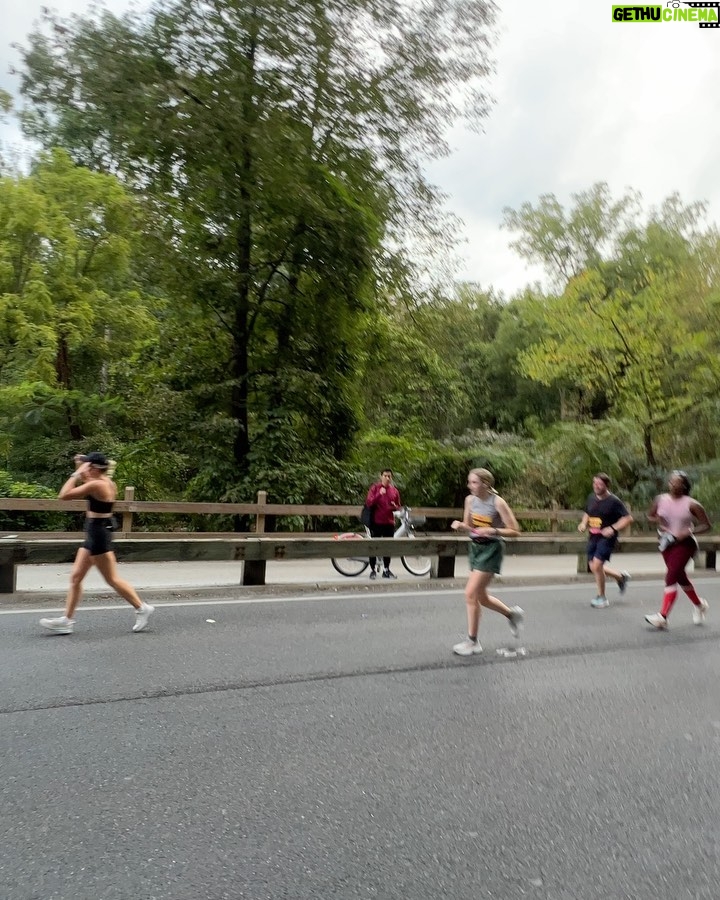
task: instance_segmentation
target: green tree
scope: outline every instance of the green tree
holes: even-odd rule
[[[527,201],[517,210],[505,208],[503,226],[518,233],[518,237],[510,244],[524,259],[542,265],[554,285],[561,288],[572,278],[597,265],[604,259],[614,255],[619,237],[635,220],[640,208],[640,194],[629,192],[618,200],[613,200],[607,183],[597,183],[587,191],[571,195],[572,207],[567,211],[553,194],[541,195],[536,206]]]
[[[374,317],[365,340],[366,355],[362,379],[365,420],[371,427],[391,432],[436,438],[441,438],[451,434],[464,419],[466,398],[456,361],[442,352],[442,346],[435,347],[406,310],[398,314]]]
[[[454,398],[438,393],[438,399],[444,411],[442,419],[443,430],[435,432],[438,437],[461,434],[466,429],[518,430],[525,431],[534,423],[554,420],[559,407],[558,390],[532,380],[519,371],[517,355],[537,338],[541,324],[533,313],[534,292],[528,291],[506,303],[491,291],[485,292],[470,284],[459,284],[451,297],[433,296],[419,308],[408,312],[399,320],[399,327],[420,339],[448,373],[452,373]],[[423,421],[428,421],[424,406],[417,411]],[[396,362],[402,371],[403,361],[401,356]]]
[[[716,395],[720,377],[717,355],[717,285],[709,284],[703,272],[700,246],[713,236],[699,233],[700,205],[686,207],[673,196],[643,224],[637,222],[613,235],[613,257],[596,260],[569,280],[561,296],[549,299],[540,313],[544,320],[542,337],[519,356],[523,373],[545,384],[571,383],[582,401],[577,411],[581,416],[599,408],[601,413],[636,421],[642,432],[647,465],[658,465],[654,441],[659,428],[678,421],[679,415],[697,407]]]
[[[12,97],[5,91],[0,88],[0,123],[1,125],[12,109]],[[0,140],[0,176],[4,173],[8,165],[3,148],[3,144]]]
[[[112,389],[113,368],[154,338],[156,321],[148,302],[138,291],[132,280],[132,247],[139,230],[139,212],[134,201],[115,177],[92,172],[74,165],[66,153],[60,150],[41,156],[30,175],[0,177],[0,437],[6,454],[27,451],[27,442],[41,434],[50,434],[60,441],[78,441],[98,431],[106,417],[118,408],[119,399]]]
[[[480,87],[488,69],[488,35],[494,7],[485,0],[432,0],[400,6],[387,0],[302,0],[298,3],[176,0],[157,4],[145,18],[103,16],[51,24],[50,33],[33,33],[26,53],[23,92],[33,107],[25,115],[26,131],[46,144],[59,143],[88,166],[116,171],[150,198],[165,225],[165,248],[173,254],[171,288],[179,306],[203,306],[202,325],[212,326],[221,378],[203,415],[225,420],[228,473],[235,481],[251,469],[255,440],[286,458],[284,434],[301,422],[307,442],[342,457],[357,426],[359,403],[355,371],[363,327],[379,286],[396,296],[410,285],[412,268],[403,247],[408,231],[442,248],[445,236],[435,193],[422,176],[421,160],[447,151],[442,132],[460,115],[476,122],[488,109]]]

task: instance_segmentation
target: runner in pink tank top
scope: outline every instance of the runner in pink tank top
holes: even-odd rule
[[[657,499],[656,515],[658,520],[663,526],[663,533],[672,536],[676,541],[685,539],[693,533],[693,526],[694,522],[691,507],[695,501],[688,495],[674,496],[669,493],[660,495]]]
[[[668,484],[670,492],[657,496],[648,514],[648,521],[657,523],[660,536],[660,547],[666,567],[665,588],[660,612],[645,617],[648,623],[659,630],[667,630],[667,620],[678,593],[678,586],[682,588],[693,604],[693,623],[702,626],[708,607],[707,601],[699,597],[685,570],[698,548],[694,535],[709,531],[712,527],[704,507],[690,496],[691,483],[686,473],[680,470],[676,470],[671,473]]]

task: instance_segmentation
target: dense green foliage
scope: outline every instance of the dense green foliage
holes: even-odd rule
[[[489,466],[503,492],[516,507],[581,506],[595,471],[606,469],[634,508],[644,508],[674,465],[697,477],[696,496],[720,509],[717,485],[719,423],[720,239],[699,205],[686,206],[675,196],[647,214],[635,193],[614,199],[602,183],[574,197],[567,210],[552,194],[505,213],[519,255],[546,266],[551,290],[531,286],[512,298],[445,279],[442,263],[453,244],[453,228],[422,173],[424,159],[446,152],[443,131],[461,115],[477,123],[488,107],[480,88],[487,69],[492,7],[483,0],[429,0],[400,7],[385,0],[302,0],[296,3],[168,0],[143,17],[102,15],[60,23],[49,17],[25,49],[23,128],[45,147],[28,175],[0,169],[0,462],[6,471],[0,491],[44,491],[62,480],[74,451],[100,448],[119,461],[118,482],[135,485],[137,498],[249,501],[262,489],[276,502],[356,503],[382,467],[392,466],[405,501],[412,505],[459,506],[470,466]],[[242,522],[216,520],[204,528],[243,527]]]
[[[422,176],[421,159],[445,152],[443,130],[460,115],[476,122],[488,108],[479,87],[488,69],[487,50],[492,8],[485,0],[455,0],[399,6],[386,0],[306,0],[293,4],[264,0],[250,6],[230,0],[199,4],[191,0],[167,0],[142,17],[102,15],[61,24],[48,17],[47,28],[30,36],[22,90],[32,105],[24,113],[25,131],[47,146],[63,145],[79,165],[117,174],[147,204],[154,225],[143,251],[149,288],[160,284],[169,301],[155,353],[148,354],[146,364],[160,395],[160,409],[146,393],[152,420],[163,419],[162,442],[188,461],[184,482],[191,495],[226,497],[247,493],[260,480],[290,479],[289,492],[305,489],[305,472],[318,466],[328,473],[345,457],[361,426],[362,398],[357,377],[369,323],[390,298],[410,297],[414,268],[404,246],[406,233],[441,250],[449,238],[433,189]]]

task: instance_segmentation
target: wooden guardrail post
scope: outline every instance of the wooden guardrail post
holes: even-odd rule
[[[123,533],[130,533],[132,530],[133,513],[129,511],[124,511],[122,517],[122,524],[121,529]],[[133,486],[126,486],[124,493],[124,501],[134,501],[134,492],[135,490]]]
[[[430,579],[455,578],[455,556],[440,555],[432,558]]]
[[[13,594],[16,590],[16,574],[15,555],[12,549],[8,552],[3,552],[0,558],[0,593],[5,594]]]
[[[242,564],[242,575],[241,584],[244,586],[266,585],[266,560],[249,560],[245,559]],[[265,533],[265,508],[267,505],[267,491],[258,491],[257,498],[257,511],[255,521],[255,533],[258,535]]]
[[[552,514],[550,520],[550,531],[553,533],[557,533],[559,525],[559,521],[556,513],[559,507],[559,506],[556,500],[552,500],[551,504],[552,510]]]
[[[257,498],[257,503],[258,509],[255,521],[255,533],[260,534],[265,532],[265,514],[264,509],[267,505],[267,491],[258,491]]]

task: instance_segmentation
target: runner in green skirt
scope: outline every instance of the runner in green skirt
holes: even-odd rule
[[[468,627],[468,638],[453,647],[453,653],[466,657],[483,651],[478,639],[478,629],[483,606],[503,614],[508,620],[513,636],[517,638],[524,613],[519,606],[509,607],[487,591],[493,577],[501,572],[505,538],[519,536],[520,529],[514,514],[506,502],[494,491],[494,477],[488,469],[472,469],[469,474],[467,483],[470,493],[465,501],[463,521],[455,520],[451,527],[455,530],[467,532],[472,542],[468,550],[470,572],[465,592]]]

